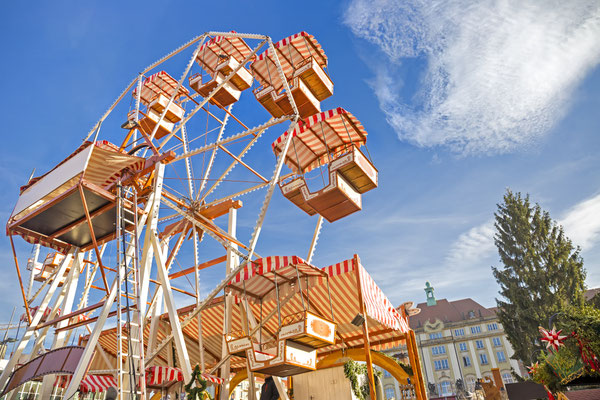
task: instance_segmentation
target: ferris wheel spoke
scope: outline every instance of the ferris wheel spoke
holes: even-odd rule
[[[201,202],[205,201],[208,196],[214,191],[227,176],[233,169],[237,163],[237,160],[234,160],[226,169],[220,177],[216,181],[210,189],[205,193],[201,199]],[[256,134],[237,157],[241,160],[249,150],[250,150],[265,131],[267,129],[264,129],[257,132]],[[217,147],[215,147],[216,152]]]
[[[159,148],[163,148],[165,144],[169,141],[172,136],[176,134],[183,125],[197,112],[206,104],[207,104],[216,93],[227,84],[232,77],[246,64],[254,57],[263,44],[268,41],[264,40],[238,65],[233,69],[231,73],[224,78],[209,94],[209,95],[202,100],[198,104],[181,122],[177,128],[176,128],[169,134],[166,137],[160,145]],[[195,60],[196,53],[193,59]],[[200,47],[199,45],[198,50],[199,52]],[[182,81],[178,84],[181,85]],[[184,75],[187,76],[187,73]]]

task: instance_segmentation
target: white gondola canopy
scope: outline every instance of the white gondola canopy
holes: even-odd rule
[[[196,59],[197,63],[211,75],[216,71],[218,64],[229,57],[233,58],[240,64],[252,51],[243,39],[236,37],[231,37],[217,36],[212,38],[201,46],[200,50]]]
[[[290,80],[294,73],[304,62],[312,57],[323,69],[327,66],[327,57],[324,51],[313,35],[303,31],[283,39],[273,44],[286,79]],[[273,86],[278,92],[283,86],[276,66],[272,49],[268,49],[260,54],[250,67],[254,76],[262,86]]]
[[[161,93],[169,98],[174,94],[179,82],[176,80],[165,71],[160,71],[144,79],[140,97],[141,102],[145,105],[151,104]],[[175,100],[180,100],[181,98],[189,93],[188,89],[182,85],[178,91]],[[133,97],[137,98],[137,87],[133,92]]]
[[[303,174],[321,166],[328,164],[332,159],[349,150],[353,146],[358,147],[366,145],[367,133],[363,126],[351,113],[340,107],[314,115],[305,119],[291,132],[293,138],[285,159],[286,165],[297,174]],[[289,131],[287,131],[271,144],[276,157],[280,154]]]

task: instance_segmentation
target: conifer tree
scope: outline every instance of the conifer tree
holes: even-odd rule
[[[492,267],[493,273],[500,286],[500,299],[496,299],[499,318],[515,351],[513,358],[519,359],[526,363],[534,363],[543,346],[539,341],[538,325],[547,327],[549,318],[556,313],[564,311],[568,305],[581,306],[584,301],[584,285],[585,273],[579,247],[575,248],[569,238],[565,236],[563,228],[552,219],[547,211],[542,210],[539,204],[530,205],[529,195],[522,197],[520,193],[514,194],[508,189],[495,214],[495,225],[496,231],[494,239],[503,267],[498,268]]]

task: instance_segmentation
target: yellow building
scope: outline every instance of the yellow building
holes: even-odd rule
[[[429,398],[457,396],[457,381],[461,380],[467,390],[473,392],[477,378],[492,377],[491,368],[499,368],[504,383],[512,383],[514,379],[511,373],[511,369],[522,375],[520,363],[510,358],[514,352],[505,334],[494,308],[486,308],[469,298],[452,301],[445,299],[436,300],[433,287],[427,281],[425,290],[427,301],[416,305],[422,312],[410,318],[410,326],[415,331],[421,359],[425,384],[429,389]],[[386,399],[402,399],[401,389],[394,379],[384,372],[383,384]],[[386,351],[389,355],[403,356],[404,351],[400,348]]]

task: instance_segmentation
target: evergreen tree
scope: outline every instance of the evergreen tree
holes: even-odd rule
[[[539,204],[531,205],[528,196],[522,197],[520,193],[514,194],[508,189],[495,214],[495,225],[496,231],[494,239],[503,267],[499,268],[492,267],[493,273],[500,286],[501,299],[496,299],[499,318],[515,351],[513,358],[519,359],[526,363],[534,363],[543,346],[539,341],[538,326],[547,326],[549,318],[556,313],[563,311],[570,305],[581,306],[584,301],[584,285],[585,273],[579,247],[575,248],[570,239],[566,237],[562,227],[552,220],[548,212],[542,210]]]

